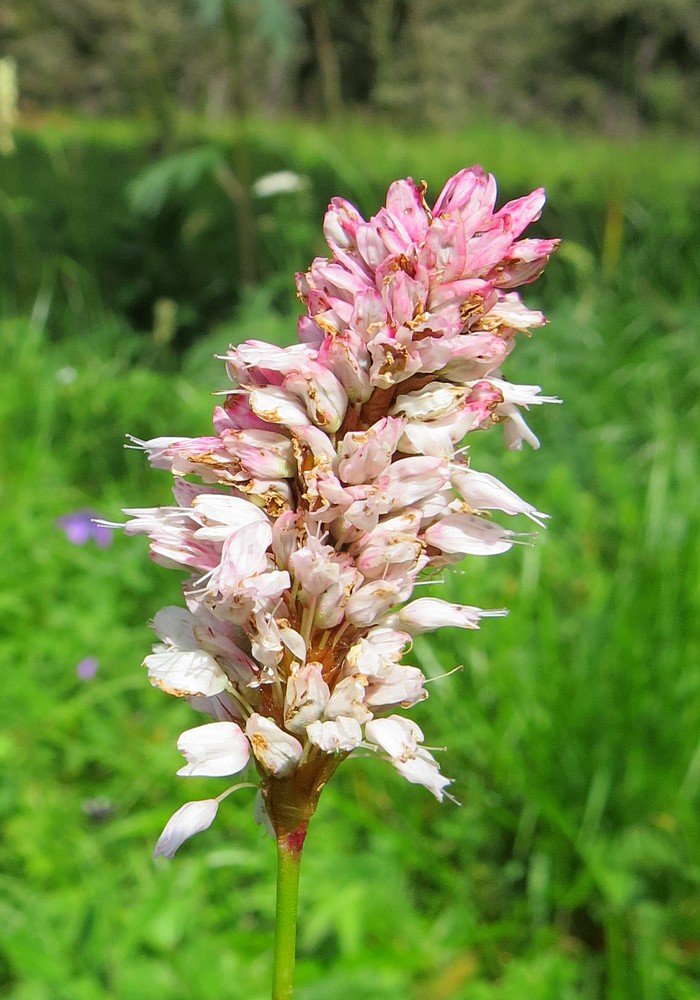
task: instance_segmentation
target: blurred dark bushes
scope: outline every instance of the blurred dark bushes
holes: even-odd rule
[[[695,0],[520,0],[516,3],[449,0],[168,0],[20,0],[0,8],[0,51],[17,59],[25,108],[67,107],[93,114],[153,116],[161,125],[164,140],[172,131],[176,108],[216,119],[254,112],[337,115],[343,106],[352,105],[391,114],[395,120],[457,128],[488,113],[520,121],[573,121],[614,134],[650,124],[686,130],[700,126],[700,20]]]

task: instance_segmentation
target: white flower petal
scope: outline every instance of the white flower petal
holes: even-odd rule
[[[451,779],[447,778],[441,774],[437,763],[429,752],[421,749],[418,756],[405,762],[399,761],[392,761],[393,765],[400,774],[412,783],[423,785],[441,802],[444,798],[444,788],[452,783]]]
[[[437,763],[429,752],[419,744],[423,741],[423,732],[413,721],[396,715],[386,718],[373,720],[366,725],[365,729],[367,741],[375,744],[387,753],[393,766],[410,782],[423,785],[441,802],[444,797],[444,789],[452,780],[441,775]]]
[[[359,722],[354,718],[350,717],[338,716],[335,720],[323,722],[317,721],[309,725],[307,729],[307,735],[310,742],[326,753],[339,752],[349,752],[356,748],[362,742],[362,731]]]
[[[215,777],[235,774],[242,770],[248,762],[250,754],[250,745],[244,733],[237,724],[229,721],[220,721],[196,727],[182,733],[177,744],[178,749],[185,757],[188,763],[176,773],[181,776],[204,776]]]
[[[199,648],[193,633],[195,618],[187,609],[176,606],[169,606],[158,611],[153,620],[152,627],[161,640],[170,646],[174,646],[181,650],[195,650]]]
[[[202,649],[188,650],[161,648],[156,647],[153,653],[145,658],[144,664],[147,668],[151,684],[170,694],[179,697],[193,695],[206,697],[215,695],[225,690],[228,682],[226,675],[215,659]]]
[[[264,388],[255,388],[251,391],[249,399],[251,408],[256,415],[262,419],[271,423],[279,423],[290,429],[305,426],[311,421],[305,408],[295,395],[278,386],[268,386]]]
[[[285,726],[294,733],[303,733],[309,724],[319,719],[330,697],[330,691],[327,683],[323,678],[321,664],[313,662],[300,667],[292,672],[287,682],[285,698],[284,718]]]
[[[217,814],[219,802],[215,799],[190,801],[178,809],[168,821],[156,844],[153,854],[154,859],[161,855],[171,859],[183,842],[197,833],[207,829],[212,823]]]
[[[396,715],[385,718],[375,719],[367,723],[365,730],[367,740],[375,744],[385,751],[394,760],[407,760],[414,756],[418,748],[418,743],[423,741],[423,733],[419,726],[412,720]]]
[[[355,625],[366,628],[372,625],[378,618],[401,600],[400,595],[401,588],[399,583],[387,580],[376,580],[368,583],[354,591],[347,603],[345,610],[345,619]]]
[[[324,714],[325,719],[333,720],[340,716],[355,718],[359,723],[363,723],[372,718],[372,713],[367,710],[363,703],[366,687],[368,682],[366,677],[360,673],[353,676],[345,678],[336,684],[332,694],[325,707]]]
[[[246,734],[249,739],[255,756],[270,774],[276,777],[285,777],[293,772],[303,752],[303,746],[296,738],[285,732],[272,720],[255,713],[248,720],[246,726]]]
[[[399,705],[405,708],[409,708],[428,697],[428,693],[423,687],[425,680],[423,673],[418,668],[402,664],[393,664],[382,676],[372,678],[365,697],[365,702],[373,711]]]
[[[202,494],[195,499],[193,505],[194,511],[201,519],[204,525],[195,532],[197,539],[224,540],[235,531],[248,524],[268,521],[266,514],[247,499],[216,494]]]
[[[304,663],[306,659],[306,642],[300,633],[288,626],[279,624],[279,633],[281,640],[299,662]]]

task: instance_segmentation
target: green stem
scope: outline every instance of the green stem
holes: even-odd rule
[[[278,867],[277,876],[277,891],[272,1000],[293,1000],[296,936],[299,879],[301,855],[308,824],[304,821],[296,830],[288,834],[282,834],[278,837],[277,846]]]

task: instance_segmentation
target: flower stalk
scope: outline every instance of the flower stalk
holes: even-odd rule
[[[300,867],[303,847],[308,825],[305,820],[293,832],[280,835],[277,840],[277,881],[276,914],[273,972],[272,1000],[289,1000],[293,997],[296,951],[296,936]]]

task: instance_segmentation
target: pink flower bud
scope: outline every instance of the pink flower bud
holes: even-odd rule
[[[339,447],[340,459],[338,471],[343,482],[353,485],[371,482],[387,470],[405,426],[405,420],[397,417],[384,417],[365,431],[346,433]]]
[[[373,390],[369,377],[370,357],[366,348],[359,338],[353,339],[348,335],[327,338],[320,346],[318,354],[318,361],[329,369],[341,383],[351,404],[362,403],[370,398]]]
[[[428,229],[429,219],[423,199],[423,193],[421,188],[417,187],[412,179],[395,181],[390,187],[387,194],[386,207],[391,214],[401,219],[408,235],[413,242],[418,242],[424,239]]]
[[[290,478],[295,474],[296,468],[291,440],[287,436],[270,431],[252,430],[239,431],[224,431],[221,437],[223,443],[230,454],[239,460],[242,468],[250,478],[270,479],[277,478]]]
[[[308,416],[315,425],[332,434],[339,429],[347,408],[348,398],[342,385],[331,371],[316,362],[309,362],[302,370],[289,373],[284,380],[285,389],[299,398],[305,406]]]
[[[341,198],[333,198],[330,204],[324,220],[323,229],[324,235],[329,245],[334,252],[356,248],[356,234],[358,226],[364,222],[363,218],[352,204]]]

